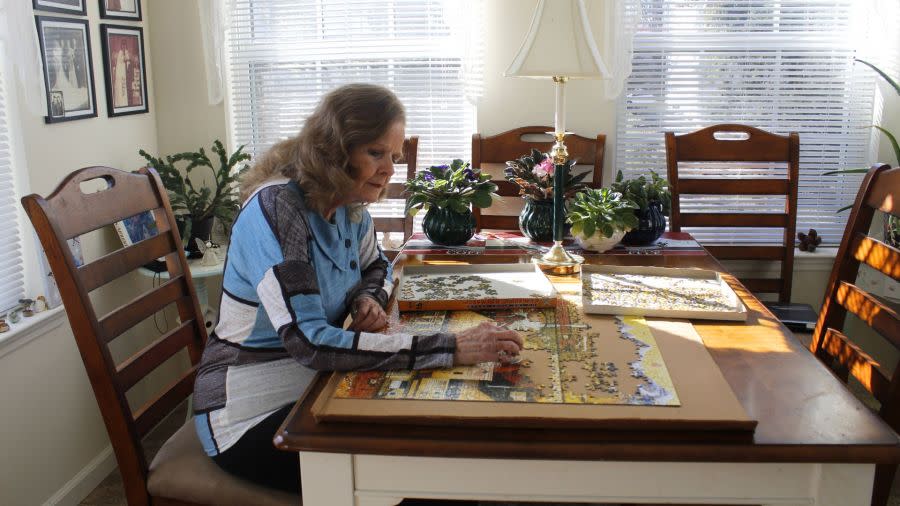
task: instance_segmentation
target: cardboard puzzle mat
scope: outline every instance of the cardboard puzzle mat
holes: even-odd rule
[[[498,311],[436,311],[395,314],[390,331],[419,334],[441,331],[456,332],[485,321],[491,321],[519,332],[525,340],[520,362],[515,364],[484,363],[476,366],[438,370],[353,372],[342,375],[334,394],[334,398],[355,399],[395,399],[480,401],[538,403],[680,406],[680,402],[657,344],[644,318],[639,316],[582,316],[572,301],[561,299],[557,307]]]

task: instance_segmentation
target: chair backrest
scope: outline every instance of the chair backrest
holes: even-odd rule
[[[525,136],[544,135],[553,130],[552,126],[526,126],[507,131],[493,136],[483,137],[478,132],[472,135],[472,167],[481,168],[483,172],[491,174],[498,187],[498,195],[505,197],[519,196],[519,186],[504,179],[505,162],[530,154],[533,148],[543,152],[548,152],[554,144],[550,141],[539,141],[525,140]],[[600,188],[602,183],[602,170],[606,136],[600,133],[595,139],[572,134],[565,137],[565,144],[571,160],[576,160],[579,166],[591,166],[592,175],[588,180],[591,187]],[[518,215],[494,214],[494,209],[486,213],[479,208],[474,208],[473,213],[476,219],[476,228],[518,230]],[[522,207],[510,206],[511,212]]]
[[[868,234],[876,210],[900,217],[900,168],[890,169],[889,165],[876,165],[865,176],[850,215],[834,264],[810,347],[811,351],[836,371],[845,382],[852,373],[881,404],[881,415],[896,431],[900,431],[900,367],[882,367],[842,332],[848,310],[882,336],[895,348],[900,349],[900,321],[896,311],[855,283],[862,262],[896,281],[900,281],[900,250]],[[894,370],[889,377],[885,371]]]
[[[779,261],[781,265],[780,276],[776,278],[740,278],[750,291],[761,293],[777,293],[779,302],[790,303],[791,294],[797,209],[799,166],[799,135],[795,132],[782,136],[744,125],[723,124],[711,126],[682,136],[667,131],[665,135],[669,187],[672,194],[670,230],[677,233],[684,227],[705,227],[717,229],[739,227],[782,229],[780,245],[739,245],[705,244],[706,249],[716,258],[722,260],[764,260]],[[683,195],[699,196],[743,196],[755,199],[769,199],[773,196],[783,196],[783,204],[778,212],[743,212],[739,213],[681,212]],[[727,164],[730,169],[747,169],[749,164],[786,164],[786,176],[742,177],[736,173],[718,176],[686,177],[680,167],[681,162]]]
[[[22,201],[46,253],[55,278],[81,355],[104,420],[122,475],[129,504],[149,504],[147,487],[148,465],[141,444],[141,438],[192,393],[196,370],[207,336],[203,318],[166,192],[156,171],[148,168],[131,173],[104,167],[89,167],[71,173],[46,199],[35,194],[24,197]],[[157,235],[105,255],[89,263],[77,265],[66,241],[147,211],[152,211],[158,231]],[[170,279],[101,316],[90,297],[90,292],[160,257],[164,257]],[[115,364],[108,345],[119,336],[170,304],[176,304],[180,323],[126,360]],[[132,411],[125,393],[153,370],[185,348],[190,360],[190,367],[143,406]],[[105,183],[105,189],[92,193],[83,193],[82,184],[90,181]]]
[[[381,232],[401,232],[404,244],[412,234],[413,224],[413,218],[403,212],[401,216],[373,216],[373,220],[376,231]],[[417,159],[418,136],[411,136],[403,141],[403,157],[395,163],[400,164],[406,164],[405,180],[411,180],[415,175]],[[405,199],[405,184],[400,182],[389,182],[385,200],[392,200]],[[396,255],[396,251],[384,251],[390,256]]]

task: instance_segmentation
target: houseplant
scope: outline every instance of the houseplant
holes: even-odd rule
[[[549,154],[533,149],[530,155],[523,156],[515,160],[507,161],[504,173],[506,179],[519,186],[519,193],[525,200],[525,205],[519,216],[519,227],[523,234],[534,241],[548,241],[552,239],[554,178],[555,166]],[[587,186],[582,182],[589,173],[585,172],[574,176],[571,169],[575,162],[569,159],[564,194],[569,199],[575,192]]]
[[[620,241],[625,233],[638,225],[638,218],[634,211],[638,206],[626,199],[619,193],[607,188],[597,189],[588,188],[578,192],[570,204],[567,219],[572,224],[571,233],[584,248],[601,252],[608,250]]]
[[[241,176],[249,165],[241,163],[250,159],[250,155],[243,152],[243,145],[229,156],[220,140],[214,140],[212,151],[215,155],[215,165],[202,147],[197,152],[186,152],[155,158],[142,149],[138,152],[159,174],[162,182],[168,192],[170,203],[178,221],[183,241],[187,250],[195,255],[198,251],[194,237],[205,241],[209,239],[214,219],[218,218],[227,231],[240,207],[237,186]],[[212,187],[198,185],[190,178],[197,174],[192,171],[198,167],[207,167],[213,176]],[[175,164],[186,163],[181,171]]]
[[[900,218],[885,213],[884,220],[883,231],[885,242],[895,247],[900,247]],[[887,82],[896,93],[900,96],[900,84],[897,80],[893,79],[878,67],[869,62],[859,59],[855,60],[871,68]],[[872,127],[878,130],[887,137],[892,147],[897,164],[896,166],[900,166],[900,144],[895,136],[888,130],[878,125],[872,125]],[[824,175],[855,173],[864,173],[868,172],[869,168],[855,168],[836,171],[825,172]],[[852,208],[852,204],[840,209],[836,212],[840,212]]]
[[[643,175],[633,179],[624,179],[621,169],[617,174],[615,182],[610,185],[610,189],[621,194],[623,198],[634,203],[637,207],[634,211],[638,219],[638,224],[621,239],[624,244],[635,245],[643,245],[652,243],[665,231],[666,225],[665,217],[669,215],[671,207],[671,196],[666,179],[651,171],[649,180]]]
[[[416,174],[414,178],[406,182],[406,190],[409,196],[406,205],[406,212],[413,217],[421,208],[427,210],[423,223],[423,232],[434,244],[451,245],[465,244],[475,233],[475,221],[469,206],[485,208],[490,206],[496,194],[497,186],[490,179],[490,175],[481,173],[479,169],[470,168],[469,163],[456,158],[450,165],[432,166]]]

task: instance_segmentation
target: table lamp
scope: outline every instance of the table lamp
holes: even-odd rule
[[[553,233],[554,244],[547,253],[534,260],[543,270],[561,274],[573,273],[578,271],[584,258],[568,253],[562,246],[565,224],[565,196],[563,191],[568,169],[568,154],[564,142],[565,132],[565,84],[570,79],[597,79],[607,77],[608,72],[595,43],[583,0],[539,0],[533,16],[529,30],[522,45],[504,76],[550,79],[555,83],[556,91],[554,133],[555,143],[550,152],[555,167],[553,200],[554,210]]]

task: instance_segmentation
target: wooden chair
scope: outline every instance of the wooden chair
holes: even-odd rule
[[[783,228],[781,245],[727,245],[705,244],[706,249],[719,260],[764,260],[779,261],[781,265],[780,278],[742,278],[741,282],[751,291],[761,293],[777,293],[779,303],[790,303],[791,294],[797,209],[799,166],[799,135],[795,132],[782,136],[744,125],[724,124],[708,127],[685,135],[665,134],[669,186],[672,193],[670,230],[677,233],[684,227],[709,227],[718,229],[738,227]],[[681,213],[681,200],[684,195],[784,196],[783,211],[775,213]],[[786,177],[744,178],[731,176],[713,177],[683,177],[679,165],[683,162],[787,163]],[[718,138],[718,134],[733,135],[746,135],[746,139],[735,140]]]
[[[89,167],[71,173],[46,199],[34,194],[24,197],[22,201],[46,253],[61,294],[73,332],[113,447],[124,484],[127,501],[129,505],[222,504],[299,504],[299,497],[268,490],[233,477],[220,469],[203,451],[190,420],[163,445],[153,462],[149,466],[140,441],[152,428],[191,395],[198,364],[207,336],[203,318],[167,196],[158,174],[152,168],[130,173],[104,167]],[[66,241],[152,209],[158,229],[157,235],[78,266]],[[103,315],[99,314],[90,296],[91,292],[159,257],[164,257],[170,279]],[[137,331],[127,332],[145,319],[173,303],[177,308],[180,323],[126,360],[116,363],[110,352],[109,344],[118,338],[133,340]],[[136,409],[130,407],[126,393],[157,367],[184,350],[189,360],[185,370],[146,404]],[[104,189],[95,193],[83,193],[81,184],[99,181]]]
[[[875,165],[865,176],[850,215],[834,264],[810,347],[811,351],[824,362],[845,382],[853,375],[881,404],[879,415],[896,431],[900,431],[900,365],[896,364],[891,368],[884,368],[842,332],[848,310],[884,338],[893,348],[900,349],[900,321],[896,311],[855,283],[861,262],[896,281],[900,281],[900,250],[868,235],[875,210],[896,216],[900,215],[900,168],[890,169],[889,165]],[[877,465],[872,502],[873,506],[886,506],[897,465]]]
[[[507,131],[493,136],[485,137],[478,133],[472,135],[472,166],[491,174],[498,186],[498,195],[505,197],[515,197],[519,195],[519,186],[504,179],[505,162],[529,154],[533,148],[545,153],[551,149],[553,142],[540,142],[524,140],[525,135],[542,135],[554,129],[547,126],[526,126]],[[603,160],[606,136],[600,133],[595,139],[572,134],[566,137],[565,142],[570,159],[576,159],[578,166],[588,165],[592,167],[592,176],[589,180],[589,187],[601,188]],[[480,208],[473,209],[477,231],[484,228],[493,229],[518,230],[518,213],[521,209],[521,205],[510,205],[505,214],[487,214]],[[516,199],[516,204],[523,199]]]
[[[373,216],[373,220],[376,231],[381,232],[398,232],[402,234],[404,244],[412,236],[413,218],[403,212],[402,216]],[[406,176],[404,181],[412,179],[416,173],[418,136],[411,136],[404,141],[403,150],[403,158],[397,161],[398,164],[406,164]],[[392,200],[405,199],[405,184],[401,182],[389,182],[385,200]],[[385,253],[391,261],[397,256],[399,249],[386,249]]]

